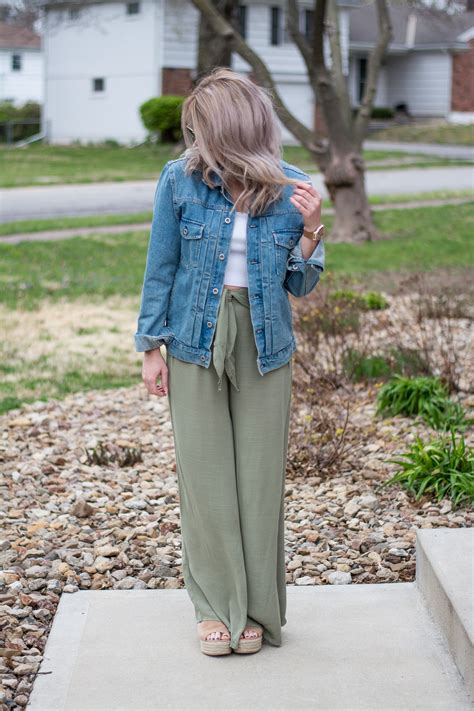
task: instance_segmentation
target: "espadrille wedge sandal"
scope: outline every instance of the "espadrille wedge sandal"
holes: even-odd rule
[[[214,656],[231,654],[230,639],[230,635],[227,628],[212,620],[206,620],[205,622],[214,623],[214,629],[212,629],[212,625],[208,625],[208,629],[199,632],[200,645],[201,651],[205,654]],[[220,636],[215,639],[206,639],[213,633]],[[221,636],[227,631],[229,635],[229,639],[222,639]]]
[[[256,637],[243,638],[241,637],[237,648],[233,650],[236,653],[244,654],[247,653],[253,653],[257,652],[261,649],[262,645],[263,637],[263,629],[259,626],[249,625],[247,629],[254,630],[258,633]]]

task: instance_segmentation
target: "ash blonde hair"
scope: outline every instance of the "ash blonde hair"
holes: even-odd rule
[[[183,155],[186,159],[185,173],[189,175],[196,169],[200,170],[207,185],[215,187],[209,172],[214,171],[222,180],[224,187],[230,191],[231,185],[239,184],[244,187],[232,209],[236,209],[236,205],[247,205],[250,215],[262,214],[271,204],[280,198],[284,185],[293,184],[297,181],[287,177],[281,167],[282,149],[281,132],[271,95],[271,91],[254,83],[251,79],[226,67],[216,67],[199,81],[183,103],[181,118],[181,126],[186,147]]]

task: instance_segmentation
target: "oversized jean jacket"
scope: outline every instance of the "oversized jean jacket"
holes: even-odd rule
[[[165,344],[168,352],[179,359],[208,368],[212,361],[211,346],[224,284],[224,277],[234,223],[233,202],[218,175],[212,172],[213,189],[207,186],[200,171],[196,170],[189,176],[184,174],[185,157],[167,161],[162,171],[155,192],[153,213],[134,349],[139,352],[155,349]],[[289,199],[293,192],[293,185],[286,185],[279,200],[275,202],[261,216],[249,217],[247,225],[247,259],[250,312],[257,352],[257,369],[262,375],[287,363],[297,346],[292,323],[292,314],[289,293],[298,298],[309,294],[317,284],[324,267],[324,244],[322,239],[308,260],[303,258],[299,242],[304,227],[303,216]],[[309,175],[282,159],[281,168],[288,177],[311,182]]]

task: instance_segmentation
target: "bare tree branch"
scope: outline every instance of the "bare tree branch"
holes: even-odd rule
[[[297,0],[288,0],[288,29],[289,33],[301,54],[307,70],[309,81],[315,91],[316,87],[316,78],[315,74],[312,48],[309,44],[305,36],[299,31],[299,9]]]
[[[331,73],[326,65],[324,54],[324,35],[327,7],[327,0],[315,0],[314,21],[313,52],[316,79],[317,97],[321,105],[330,141],[332,152],[346,153],[352,150],[352,135],[348,128],[342,111],[339,97],[334,85]]]
[[[349,94],[346,79],[343,72],[342,56],[340,39],[339,18],[336,0],[328,0],[327,14],[326,19],[326,28],[331,50],[331,73],[335,89],[340,99],[343,118],[349,130],[351,126],[352,120]]]

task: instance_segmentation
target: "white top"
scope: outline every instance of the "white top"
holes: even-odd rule
[[[235,211],[235,216],[229,254],[224,277],[224,284],[237,286],[248,287],[247,262],[247,232],[248,212],[241,212]]]

